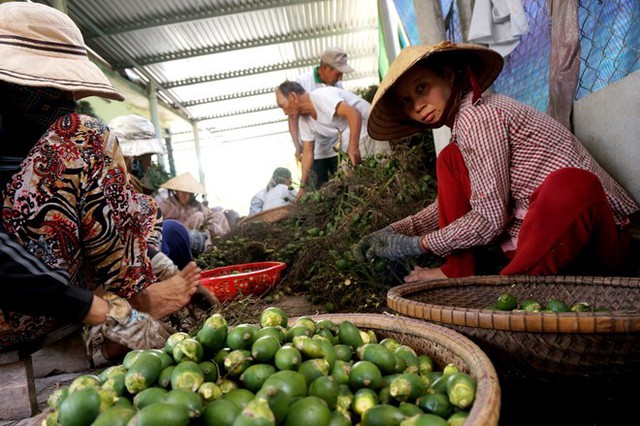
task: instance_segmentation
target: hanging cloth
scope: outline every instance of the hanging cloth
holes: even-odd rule
[[[549,103],[546,112],[571,131],[572,127],[571,119],[574,101],[578,84],[580,67],[580,32],[578,16],[579,0],[547,0],[547,8],[551,23],[551,41],[549,71]]]
[[[509,54],[516,48],[520,41],[520,37],[529,32],[529,27],[521,0],[476,0],[474,6],[469,29],[468,41],[472,43],[485,44],[505,57]]]

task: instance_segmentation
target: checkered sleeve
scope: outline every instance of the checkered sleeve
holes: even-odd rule
[[[414,215],[409,216],[390,225],[396,232],[403,235],[412,236],[422,236],[434,230],[438,229],[438,209],[437,200]]]

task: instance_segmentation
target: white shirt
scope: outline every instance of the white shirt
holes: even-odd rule
[[[250,207],[249,216],[253,215],[262,211],[264,203],[266,192],[267,192],[265,187],[255,194],[252,198],[250,203]]]
[[[331,87],[326,84],[322,82],[317,82],[316,75],[318,67],[313,70],[314,71],[303,74],[296,78],[296,82],[298,82],[307,92],[311,92],[319,88],[326,87]],[[338,81],[334,86],[343,89],[342,81]]]
[[[262,207],[262,211],[278,207],[289,204],[294,201],[297,194],[297,190],[293,189],[289,189],[287,185],[283,184],[279,184],[267,191],[264,197],[264,202]]]
[[[354,94],[343,89],[329,86],[317,89],[310,93],[311,100],[316,111],[317,119],[313,120],[310,116],[305,116],[306,120],[300,120],[300,136],[303,141],[310,141],[315,140],[317,145],[319,139],[323,144],[325,139],[332,138],[337,138],[338,134],[342,132],[342,150],[346,151],[349,140],[349,124],[347,119],[336,114],[336,108],[340,102],[345,102],[349,105],[359,110],[362,116],[361,137],[367,134],[367,122],[371,105],[364,99]]]
[[[330,137],[320,137],[315,140],[314,155],[314,159],[323,159],[335,157],[337,154],[333,149],[333,147],[337,142],[338,135],[336,134]],[[327,87],[337,87],[343,89],[342,81],[338,81],[334,86],[330,86],[322,82],[318,82],[319,78],[316,78],[318,67],[315,67],[313,71],[300,75],[296,80],[305,90],[305,91],[310,93],[317,89]],[[301,131],[299,136],[302,141],[310,141],[315,139],[303,139]],[[303,121],[301,115],[299,122],[299,127]]]

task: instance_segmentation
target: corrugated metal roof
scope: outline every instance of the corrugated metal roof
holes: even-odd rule
[[[118,71],[133,70],[145,84],[152,80],[158,84],[160,96],[219,139],[239,140],[243,138],[287,133],[286,117],[276,106],[273,90],[280,83],[312,70],[319,62],[320,55],[328,46],[340,46],[350,54],[350,63],[357,72],[345,76],[344,84],[348,91],[378,83],[377,0],[151,0],[67,0],[68,13],[81,28],[88,46]],[[52,0],[41,1],[51,6]]]

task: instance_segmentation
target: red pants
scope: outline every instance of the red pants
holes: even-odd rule
[[[533,275],[553,275],[561,273],[584,274],[612,274],[622,266],[628,255],[630,242],[630,236],[616,225],[612,212],[599,179],[591,172],[574,168],[565,168],[551,173],[530,197],[530,205],[521,227],[515,252],[506,253],[512,261],[499,273],[506,275],[522,274]],[[436,166],[438,189],[439,227],[444,227],[470,211],[470,201],[471,190],[468,171],[457,145],[449,144],[439,154]],[[447,256],[441,270],[449,277],[459,277],[475,275],[475,256],[472,248],[455,252]]]

